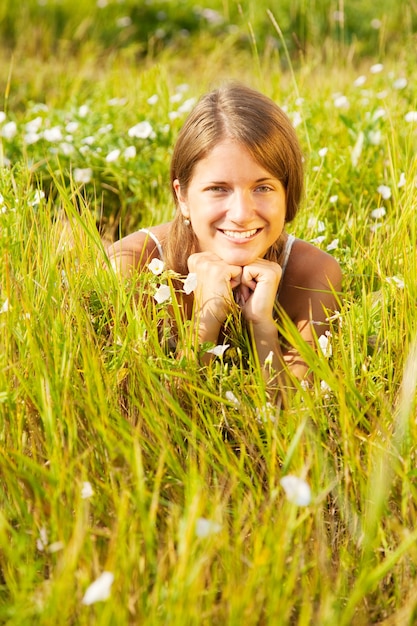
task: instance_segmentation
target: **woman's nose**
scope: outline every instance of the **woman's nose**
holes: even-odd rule
[[[253,216],[253,200],[250,193],[236,189],[231,195],[228,205],[228,217],[233,221],[237,223],[245,223]]]

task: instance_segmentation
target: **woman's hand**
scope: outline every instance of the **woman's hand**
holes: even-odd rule
[[[194,313],[199,330],[199,342],[210,341],[217,344],[219,332],[231,309],[233,298],[233,290],[240,284],[242,275],[242,267],[228,264],[215,254],[210,252],[199,252],[191,255],[188,260],[189,271],[195,273],[197,277],[197,286],[194,292]]]
[[[268,325],[273,324],[273,309],[278,288],[282,273],[281,267],[276,263],[263,259],[258,259],[252,263],[242,268],[242,273],[240,279],[240,283],[236,290],[236,299],[241,308],[244,317],[255,326],[264,324]]]

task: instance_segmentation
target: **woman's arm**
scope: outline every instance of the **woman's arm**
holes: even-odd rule
[[[140,269],[146,265],[154,258],[161,258],[157,244],[147,232],[137,231],[126,236],[114,243],[108,248],[107,253],[110,263],[114,270],[119,274],[127,278],[136,270]],[[167,236],[170,224],[161,224],[150,229],[158,241],[162,243]]]
[[[332,256],[308,243],[297,240],[295,249],[296,253],[291,255],[280,298],[280,304],[295,325],[302,339],[312,346],[316,347],[316,338],[325,333],[329,328],[328,318],[338,307],[337,294],[341,292],[342,274],[339,264]],[[297,379],[303,379],[307,374],[309,367],[295,348],[289,347],[282,355],[288,368]]]

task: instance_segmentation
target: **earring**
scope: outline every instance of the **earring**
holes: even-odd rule
[[[187,218],[186,218],[183,220],[183,224],[188,227],[188,225],[189,227],[191,223],[189,219]]]

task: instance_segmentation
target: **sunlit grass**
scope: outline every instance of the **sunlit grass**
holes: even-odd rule
[[[0,621],[5,624],[219,624],[411,624],[415,621],[417,552],[416,463],[417,299],[416,212],[416,122],[408,121],[417,108],[416,89],[408,56],[372,58],[342,65],[319,65],[314,54],[294,65],[294,75],[283,73],[274,53],[267,49],[232,52],[236,41],[232,35],[196,62],[162,53],[156,66],[151,55],[138,67],[127,51],[102,65],[99,74],[93,45],[58,72],[59,80],[52,84],[47,58],[38,84],[26,65],[16,64],[16,76],[28,76],[31,103],[25,100],[24,82],[10,82],[1,122],[0,235]],[[161,328],[167,328],[168,303],[158,304],[152,296],[166,276],[142,275],[121,284],[109,269],[98,225],[111,236],[171,218],[172,208],[168,186],[169,151],[186,112],[179,107],[225,76],[246,79],[285,106],[299,133],[306,157],[306,196],[301,213],[288,229],[337,256],[344,272],[344,294],[332,323],[331,357],[299,344],[316,376],[310,388],[299,387],[286,411],[269,406],[262,376],[255,364],[244,367],[248,354],[247,343],[204,368],[189,355],[195,347],[184,329],[185,350],[181,359],[171,355],[160,341]],[[288,473],[308,482],[312,491],[311,503],[300,507],[288,501],[280,481]],[[108,599],[88,606],[82,603],[87,587],[105,571],[115,574]],[[25,141],[27,133],[59,128],[64,139]],[[144,120],[153,126],[155,138],[131,137],[128,130]],[[283,321],[283,335],[300,343],[290,323]],[[136,158],[124,158],[124,149],[135,145]],[[38,131],[28,126],[39,114],[43,119]],[[74,170],[90,169],[84,181]],[[121,150],[113,160],[105,160],[113,150]]]

